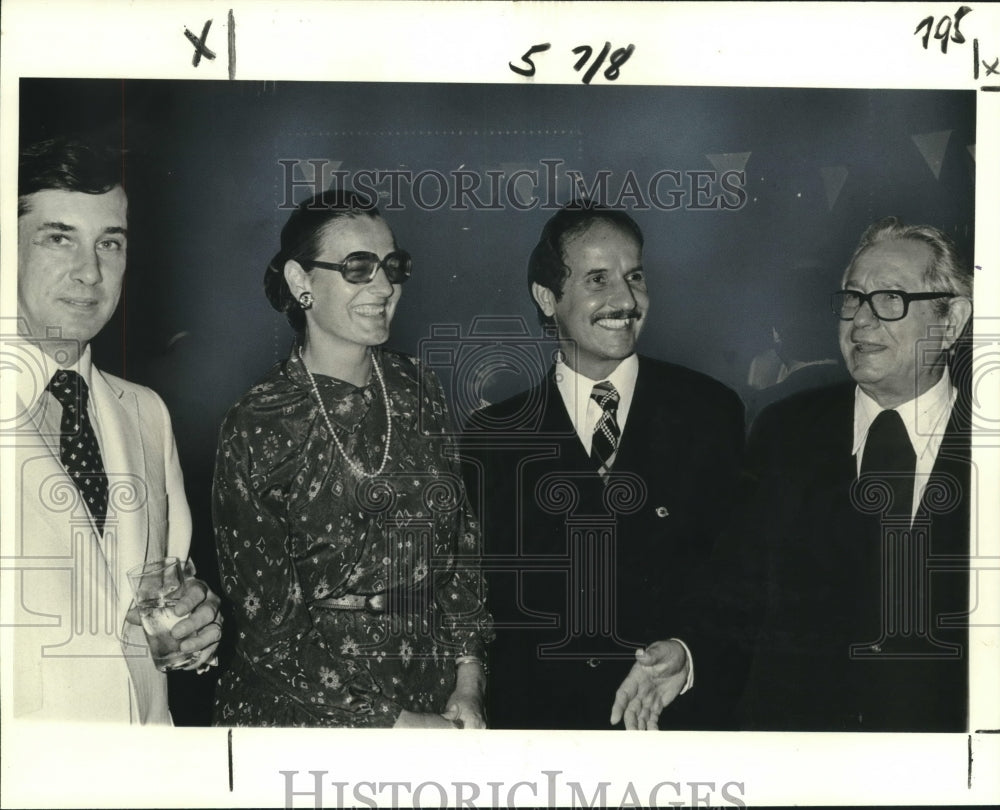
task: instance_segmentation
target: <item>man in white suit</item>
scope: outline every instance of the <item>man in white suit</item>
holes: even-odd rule
[[[111,318],[120,297],[126,262],[127,198],[121,183],[121,159],[72,141],[53,140],[23,150],[19,168],[18,225],[18,339],[9,340],[5,358],[16,357],[17,413],[5,420],[4,434],[14,438],[16,465],[15,547],[3,552],[14,559],[15,613],[2,624],[13,625],[13,716],[64,721],[106,721],[140,724],[170,724],[165,675],[154,668],[135,609],[126,571],[138,564],[169,555],[188,560],[191,520],[167,409],[154,391],[103,372],[92,365],[89,343]],[[206,669],[221,637],[219,598],[202,582],[192,578],[174,612],[182,618],[171,631],[192,658],[186,669]]]

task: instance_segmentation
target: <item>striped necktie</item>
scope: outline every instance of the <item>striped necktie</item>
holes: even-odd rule
[[[620,438],[620,430],[616,417],[620,396],[613,384],[608,381],[601,381],[594,386],[590,396],[602,408],[602,413],[595,427],[592,439],[591,458],[598,467],[598,471],[602,478],[606,478],[614,461]]]

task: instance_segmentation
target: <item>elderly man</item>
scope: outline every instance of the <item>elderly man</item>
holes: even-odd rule
[[[695,584],[698,567],[709,554],[733,490],[743,444],[743,408],[735,393],[699,373],[636,354],[636,341],[650,314],[641,230],[627,213],[588,203],[571,203],[548,220],[528,264],[529,287],[543,323],[555,324],[561,356],[536,387],[474,414],[463,450],[472,461],[469,488],[478,501],[492,576],[489,591],[498,635],[491,652],[488,698],[491,727],[531,729],[605,729],[622,721],[627,728],[656,729],[662,705],[692,684],[683,645],[667,637],[681,633],[685,588]],[[684,727],[690,720],[678,715],[671,718]]]
[[[14,631],[14,716],[37,719],[170,724],[165,675],[153,667],[124,572],[135,565],[169,555],[187,560],[192,526],[167,410],[155,392],[97,369],[92,363],[89,343],[115,312],[123,285],[127,245],[126,195],[121,182],[120,159],[76,142],[54,139],[24,150],[19,165],[18,232],[18,339],[6,339],[17,360],[17,415],[7,426],[17,445],[16,555],[20,568]],[[217,597],[201,582],[191,578],[173,612],[183,618],[171,629],[182,650],[191,654],[187,669],[204,669],[222,636]]]
[[[972,277],[945,233],[928,226],[911,226],[891,217],[873,224],[863,236],[843,277],[843,289],[833,295],[841,351],[854,382],[797,394],[761,412],[748,441],[749,470],[755,483],[749,507],[730,537],[742,550],[741,563],[716,572],[728,584],[716,598],[719,635],[745,633],[743,653],[753,658],[737,721],[746,729],[821,731],[964,731],[966,724],[970,454],[967,380],[951,377],[948,360],[971,316]],[[734,668],[742,658],[735,644],[728,655],[693,655],[699,670]]]

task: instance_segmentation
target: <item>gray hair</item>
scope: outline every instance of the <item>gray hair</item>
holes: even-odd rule
[[[875,222],[867,228],[852,256],[847,269],[848,275],[860,255],[875,244],[891,240],[911,239],[926,244],[932,251],[933,259],[925,269],[923,279],[929,290],[937,292],[948,292],[971,299],[973,290],[973,274],[970,266],[963,260],[951,238],[940,229],[927,225],[908,225],[898,218],[890,216]],[[939,317],[947,314],[950,305],[948,300],[941,300],[936,303],[936,310]]]

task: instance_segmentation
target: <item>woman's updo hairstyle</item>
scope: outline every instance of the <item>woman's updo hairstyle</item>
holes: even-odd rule
[[[264,274],[264,288],[266,296],[274,309],[284,313],[295,332],[302,333],[305,329],[306,321],[304,312],[297,299],[293,295],[284,276],[284,268],[287,261],[294,260],[304,263],[312,261],[318,257],[321,247],[320,243],[326,227],[337,220],[363,217],[378,218],[380,214],[372,199],[355,191],[346,189],[330,189],[304,201],[297,206],[282,229],[280,237],[280,249],[270,261]],[[309,268],[303,264],[303,269],[309,272]]]

